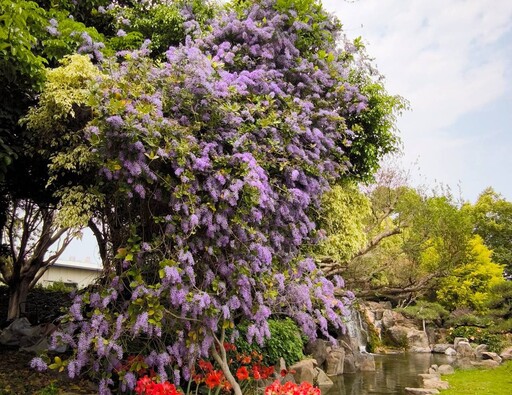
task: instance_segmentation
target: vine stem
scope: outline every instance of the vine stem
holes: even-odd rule
[[[242,395],[242,391],[240,386],[234,377],[230,370],[229,365],[227,359],[227,355],[224,346],[225,333],[225,329],[223,327],[221,330],[221,335],[220,340],[213,332],[213,336],[216,342],[212,346],[211,350],[213,358],[214,358],[221,368],[226,378],[231,385],[234,391],[234,395]],[[217,350],[217,345],[219,350]]]

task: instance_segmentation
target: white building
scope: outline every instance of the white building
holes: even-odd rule
[[[79,262],[71,260],[59,260],[47,270],[38,282],[38,284],[41,284],[44,288],[56,282],[62,282],[65,284],[74,286],[78,288],[82,288],[92,283],[101,274],[102,268],[97,263],[88,261],[83,262]]]

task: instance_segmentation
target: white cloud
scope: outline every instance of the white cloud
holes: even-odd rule
[[[503,94],[507,84],[504,74],[508,60],[507,53],[494,52],[490,57],[487,47],[494,44],[512,25],[512,1],[503,0],[490,3],[482,0],[465,1],[461,0],[442,1],[438,0],[364,0],[353,2],[334,0],[325,0],[323,5],[341,19],[349,36],[361,35],[368,44],[368,52],[375,57],[379,69],[386,77],[390,91],[400,94],[410,100],[413,110],[422,118],[428,117],[431,128],[437,129],[451,124],[460,116],[487,103]],[[433,112],[437,115],[432,119]]]
[[[496,156],[506,146],[505,152],[511,151],[510,141],[494,141],[488,138],[489,130],[485,119],[477,120],[478,125],[471,125],[471,134],[460,128],[470,114],[475,113],[505,97],[512,98],[512,73],[508,72],[512,65],[512,0],[496,0],[490,3],[483,0],[361,0],[357,1],[323,0],[324,7],[338,16],[344,25],[344,30],[349,37],[361,36],[367,44],[368,53],[374,58],[379,70],[386,78],[386,85],[390,93],[399,94],[410,101],[413,110],[404,114],[398,125],[402,133],[406,158],[410,163],[419,158],[419,166],[427,176],[455,186],[460,178],[472,193],[490,184],[502,184],[511,177],[502,174],[499,166],[500,158]],[[501,130],[510,121],[503,117]],[[508,159],[502,158],[501,163],[511,163]]]

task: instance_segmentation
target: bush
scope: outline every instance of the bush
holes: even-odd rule
[[[300,334],[299,328],[291,319],[272,319],[268,321],[271,335],[271,338],[266,340],[262,348],[254,342],[250,345],[246,339],[247,327],[243,325],[239,327],[240,333],[240,337],[236,340],[235,344],[239,352],[249,354],[254,350],[260,353],[264,356],[263,363],[269,366],[276,365],[282,357],[286,361],[286,366],[290,366],[300,360],[304,357],[303,350],[304,346],[304,342]]]
[[[462,337],[466,338],[471,342],[478,344],[486,344],[490,351],[499,353],[503,349],[504,340],[503,336],[497,334],[491,333],[489,329],[471,326],[462,326],[450,330],[448,334],[447,339],[450,343],[457,337]]]

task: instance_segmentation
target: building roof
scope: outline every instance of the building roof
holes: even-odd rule
[[[53,266],[59,267],[63,267],[81,269],[100,272],[103,269],[101,265],[95,262],[85,261],[63,260],[59,259]]]

